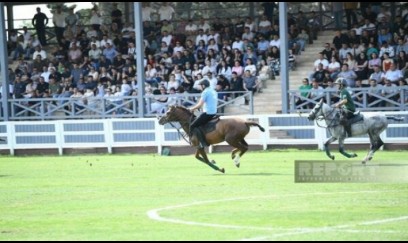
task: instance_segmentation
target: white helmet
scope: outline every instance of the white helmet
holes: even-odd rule
[[[340,84],[344,86],[342,87],[346,87],[348,84],[346,80],[347,79],[342,78],[338,78],[335,82],[335,84]]]

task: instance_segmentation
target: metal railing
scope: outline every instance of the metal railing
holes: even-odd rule
[[[11,99],[8,101],[10,114],[9,120],[17,121],[38,120],[84,119],[122,118],[134,118],[139,117],[138,108],[138,101],[136,96],[125,96],[121,97],[93,97],[89,99],[81,98],[35,98]],[[166,112],[167,104],[163,103],[163,109],[159,110],[152,110],[152,104],[156,102],[160,98],[175,99],[175,105],[191,106],[199,100],[201,93],[193,94],[188,93],[184,94],[162,95],[145,95],[145,104],[144,117],[152,117],[160,113]],[[239,106],[239,110],[247,114],[253,114],[253,94],[250,92],[223,92],[230,97],[226,100],[219,99],[218,104],[218,108],[219,114],[224,115],[229,112],[224,112],[225,108],[230,107]],[[239,101],[246,98],[250,103],[246,106],[240,106]],[[3,113],[1,112],[0,120],[4,120]]]
[[[353,99],[357,109],[363,111],[408,111],[408,86],[402,87],[390,87],[392,88],[384,87],[378,88],[376,93],[373,93],[371,88],[350,88],[348,89]],[[304,91],[296,90],[289,90],[290,104],[290,113],[294,113],[300,110],[303,111],[310,111],[323,97],[326,103],[330,105],[334,103],[333,101],[339,98],[338,90],[330,90],[326,89],[324,90],[318,90],[323,94],[312,98],[308,98],[310,94],[314,92],[313,90]],[[309,93],[306,97],[302,96],[301,93]],[[387,91],[383,96],[381,92],[383,90]]]

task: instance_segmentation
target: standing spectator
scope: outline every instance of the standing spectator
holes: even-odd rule
[[[69,25],[71,32],[72,30],[72,34],[75,36],[76,32],[77,34],[76,25],[79,19],[78,15],[74,13],[74,7],[70,7],[68,16],[66,16],[65,20],[67,28]],[[68,41],[71,39],[64,38]]]
[[[92,10],[90,21],[90,25],[91,25],[93,30],[95,30],[99,35],[101,24],[102,26],[103,20],[103,19],[97,10]]]
[[[123,28],[122,21],[122,13],[120,9],[118,9],[118,5],[117,3],[113,3],[112,6],[111,17],[112,23],[116,23],[119,30]]]
[[[355,12],[357,8],[358,4],[358,2],[344,2],[344,8],[346,13],[347,23],[347,29],[350,30],[352,26],[353,25],[357,23],[357,17]],[[354,22],[351,22],[352,21]]]
[[[156,12],[155,11],[150,5],[150,3],[146,2],[142,2],[142,20],[143,22],[147,21],[151,21],[151,17],[152,13]]]
[[[273,13],[274,15],[274,10],[277,6],[275,2],[265,2],[260,5],[263,7],[263,15],[267,16],[267,17],[272,23],[274,22],[274,18]]]
[[[65,15],[62,11],[61,5],[58,5],[56,8],[55,12],[54,12],[52,20],[54,25],[56,36],[57,40],[60,45],[62,44],[63,35],[65,30],[66,23],[65,22]]]
[[[160,15],[160,19],[161,21],[165,20],[170,21],[173,19],[175,12],[175,11],[167,2],[163,2],[161,6],[158,11],[159,15]]]
[[[334,17],[335,21],[335,28],[338,29],[342,29],[343,25],[342,23],[343,15],[343,3],[341,2],[333,2],[332,4]]]
[[[48,17],[43,13],[42,13],[40,8],[38,6],[37,9],[37,14],[35,14],[32,20],[32,23],[35,28],[37,32],[38,38],[42,46],[48,45],[47,44],[46,37],[45,28],[48,23]]]

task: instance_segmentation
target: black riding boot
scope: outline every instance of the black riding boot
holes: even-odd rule
[[[352,136],[351,127],[347,118],[345,115],[342,115],[340,119],[340,124],[343,125],[346,133],[345,135],[348,137],[351,137]]]
[[[207,144],[207,143],[205,139],[205,135],[204,134],[200,128],[195,128],[193,132],[196,136],[199,142],[198,147],[199,148],[203,148],[208,145]]]

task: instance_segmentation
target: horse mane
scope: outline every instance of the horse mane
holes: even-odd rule
[[[190,110],[183,106],[177,105],[175,105],[174,108],[180,109],[184,111],[189,113],[190,115],[192,112]]]
[[[185,113],[186,113],[190,116],[193,116],[195,118],[196,116],[192,113],[194,112],[192,112],[187,108],[183,106],[179,105],[174,105],[173,107],[178,110],[180,110]]]

